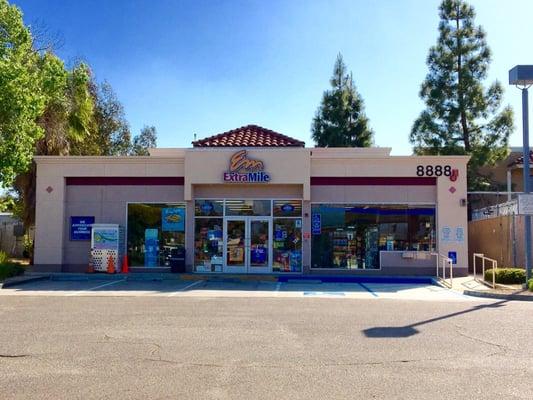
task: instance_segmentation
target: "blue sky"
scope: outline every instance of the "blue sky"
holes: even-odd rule
[[[98,79],[109,81],[122,101],[133,132],[137,133],[144,124],[155,125],[159,135],[158,147],[189,147],[195,133],[201,138],[251,123],[260,125],[303,140],[311,147],[310,124],[329,80],[336,55],[341,52],[366,103],[366,110],[375,133],[376,145],[393,147],[393,154],[411,154],[408,137],[412,123],[424,107],[418,96],[419,87],[427,72],[425,61],[429,47],[436,42],[439,0],[319,1],[275,0],[263,1],[206,1],[132,0],[126,1],[10,0],[23,9],[25,22],[45,24],[51,32],[59,32],[64,43],[57,53],[69,63],[81,58],[90,64]],[[498,79],[505,85],[505,103],[511,104],[515,111],[516,129],[511,138],[511,145],[521,145],[520,92],[507,85],[507,71],[516,64],[532,64],[533,0],[476,0],[471,2],[477,10],[477,23],[484,25],[493,54],[489,80]]]

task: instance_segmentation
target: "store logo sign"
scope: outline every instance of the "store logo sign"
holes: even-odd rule
[[[214,207],[212,203],[208,202],[201,204],[201,209],[202,213],[207,214],[211,213],[214,209]]]
[[[270,175],[264,171],[264,163],[259,160],[255,160],[247,157],[247,150],[240,150],[231,156],[229,170],[223,174],[224,182],[234,182],[257,183],[268,183],[271,179]]]
[[[288,204],[283,204],[280,208],[282,212],[284,212],[288,213],[293,212],[295,208],[293,208],[295,207],[291,204],[286,203]]]

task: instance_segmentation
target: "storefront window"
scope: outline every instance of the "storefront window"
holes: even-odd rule
[[[272,266],[273,272],[302,272],[302,239],[301,234],[302,222],[301,218],[274,218],[273,222],[274,226],[273,257],[273,264]]]
[[[226,216],[271,216],[271,200],[225,200],[226,208]]]
[[[223,212],[224,202],[223,200],[195,200],[195,216],[223,216]]]
[[[222,231],[223,222],[223,218],[195,218],[195,270],[198,272],[222,272],[223,260],[223,229]]]
[[[364,205],[322,204],[312,206],[312,267],[317,268],[371,269],[379,268],[379,251],[401,251],[406,250],[429,251],[434,250],[434,230],[435,212],[434,207],[410,207],[403,205]]]
[[[194,270],[198,272],[224,272],[225,268],[250,272],[302,272],[302,200],[257,200],[233,199],[219,200],[203,199],[195,201],[195,245]]]
[[[127,243],[129,262],[131,266],[159,267],[164,266],[170,266],[170,259],[172,255],[177,249],[185,247],[185,204],[149,204],[139,203],[137,204],[128,204],[127,234],[128,244]]]

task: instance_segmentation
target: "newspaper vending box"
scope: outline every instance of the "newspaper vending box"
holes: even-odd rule
[[[124,253],[124,228],[117,224],[92,224],[91,239],[91,256],[95,272],[106,272],[108,268],[109,258],[112,257],[115,272],[121,272],[121,265]]]

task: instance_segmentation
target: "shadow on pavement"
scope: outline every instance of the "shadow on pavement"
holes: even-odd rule
[[[375,327],[366,329],[362,331],[365,336],[369,338],[406,338],[418,334],[419,332],[416,327],[438,321],[477,311],[488,308],[498,308],[503,306],[510,300],[503,300],[498,302],[490,304],[484,304],[475,306],[468,309],[421,321],[409,325],[397,327]]]

